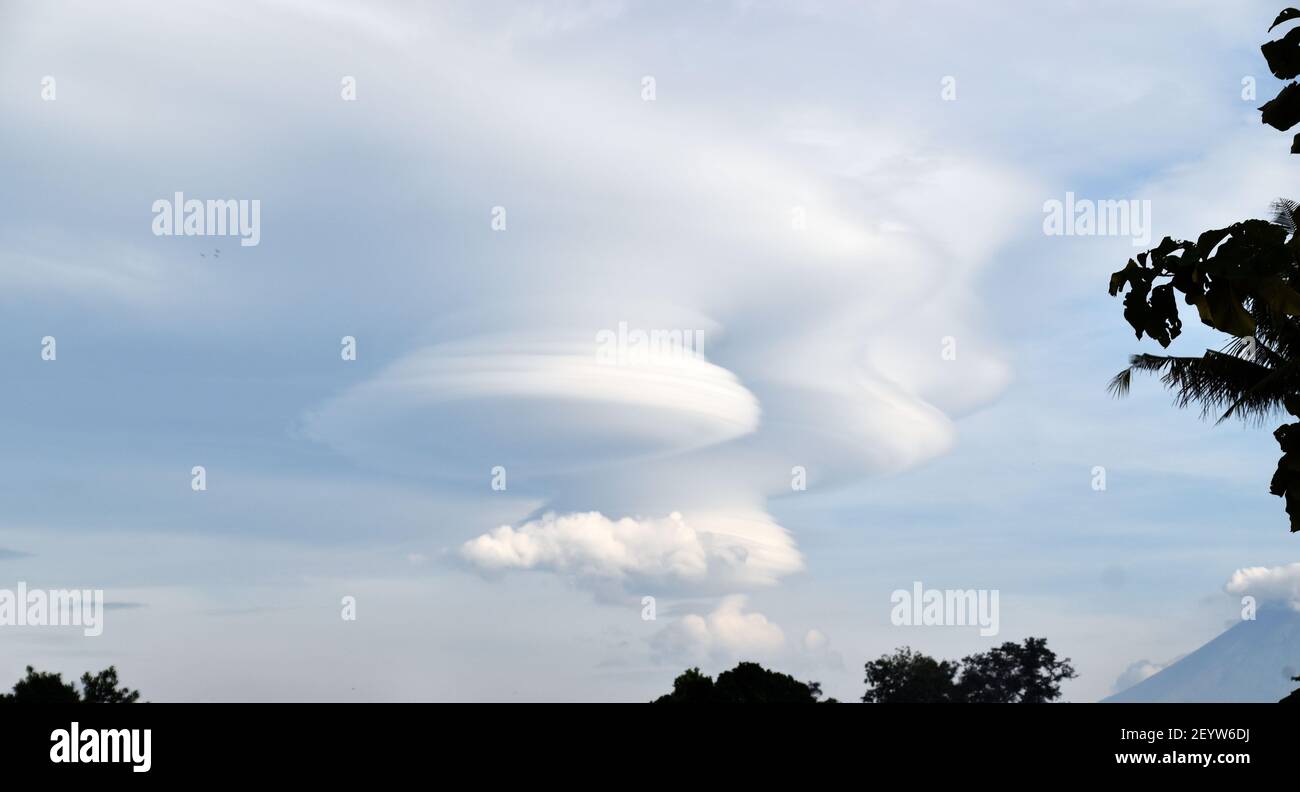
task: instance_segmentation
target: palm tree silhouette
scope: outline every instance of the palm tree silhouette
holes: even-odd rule
[[[1232,417],[1256,424],[1284,411],[1300,419],[1300,232],[1300,203],[1285,198],[1273,201],[1271,220],[1252,219],[1202,233],[1195,242],[1164,238],[1158,246],[1140,254],[1111,276],[1108,292],[1114,297],[1126,289],[1124,315],[1139,339],[1145,334],[1167,348],[1181,332],[1177,295],[1197,310],[1201,322],[1231,336],[1223,347],[1195,357],[1140,354],[1131,356],[1129,367],[1110,380],[1109,391],[1120,397],[1130,392],[1134,371],[1158,375],[1179,407],[1200,406],[1204,418],[1216,415],[1218,423]],[[1269,491],[1285,498],[1293,532],[1300,531],[1300,422],[1281,425],[1274,433],[1283,453]],[[1300,76],[1300,27],[1293,27],[1284,37],[1265,44],[1262,49],[1273,75],[1284,80]],[[1293,82],[1260,108],[1263,122],[1284,131],[1300,123],[1300,84]],[[1300,10],[1286,8],[1269,28],[1300,18]],[[1297,134],[1291,152],[1300,154],[1300,138]]]

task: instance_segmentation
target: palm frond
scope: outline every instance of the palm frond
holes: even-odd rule
[[[1290,199],[1278,198],[1273,201],[1270,207],[1273,213],[1271,221],[1287,230],[1288,234],[1295,234],[1298,225],[1297,218],[1300,211],[1300,203]]]
[[[1111,380],[1108,390],[1118,397],[1126,396],[1131,388],[1132,372],[1159,374],[1162,384],[1174,393],[1175,404],[1181,409],[1198,404],[1205,418],[1222,410],[1219,421],[1235,416],[1245,420],[1262,420],[1282,408],[1282,400],[1289,393],[1294,392],[1294,373],[1290,367],[1274,370],[1257,362],[1232,354],[1207,349],[1202,357],[1183,357],[1140,354],[1130,357],[1130,367]]]
[[[1126,397],[1131,392],[1132,376],[1133,368],[1126,368],[1112,378],[1107,387],[1108,392],[1118,398]]]

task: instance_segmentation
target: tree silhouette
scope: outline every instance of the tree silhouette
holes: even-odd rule
[[[674,680],[672,693],[660,697],[653,703],[817,703],[821,695],[820,683],[814,682],[800,682],[789,675],[769,670],[754,662],[741,662],[734,668],[719,674],[716,682],[697,668],[688,669]],[[829,698],[826,703],[835,702]]]
[[[82,675],[81,680],[83,691],[81,700],[85,703],[136,703],[140,696],[139,691],[123,687],[119,688],[117,672],[113,665],[93,676],[88,671]]]
[[[711,703],[714,698],[714,682],[712,677],[702,674],[699,668],[691,668],[679,675],[673,682],[673,691],[657,699],[654,703]]]
[[[1129,393],[1133,372],[1158,373],[1180,408],[1199,404],[1204,417],[1217,413],[1220,422],[1230,417],[1259,422],[1283,411],[1300,418],[1300,259],[1300,204],[1282,198],[1274,202],[1272,220],[1251,219],[1202,233],[1195,242],[1165,238],[1155,247],[1142,253],[1110,277],[1109,292],[1113,297],[1128,289],[1123,301],[1125,318],[1140,339],[1145,334],[1167,348],[1183,329],[1175,294],[1181,294],[1185,304],[1195,306],[1201,323],[1232,336],[1220,350],[1207,350],[1200,357],[1134,354],[1127,369],[1111,380],[1110,391],[1121,396]],[[1300,531],[1300,426],[1299,422],[1281,426],[1274,434],[1284,454],[1270,484],[1270,493],[1284,497],[1292,531]],[[1262,50],[1272,73],[1281,80],[1300,76],[1300,26],[1263,45]],[[1300,123],[1300,85],[1293,81],[1260,109],[1264,123],[1284,131]],[[1269,30],[1300,17],[1300,11],[1289,7],[1278,16]],[[1297,133],[1291,151],[1300,154],[1300,137]]]
[[[865,664],[867,690],[862,699],[865,703],[947,703],[959,701],[954,677],[958,671],[958,664],[947,661],[937,661],[926,655],[914,651],[909,647],[903,647],[891,655],[886,655]]]
[[[80,696],[73,684],[63,682],[60,673],[38,672],[31,666],[26,666],[26,677],[15,683],[12,694],[0,694],[0,702],[11,703],[54,704],[75,703],[80,702]]]
[[[140,692],[124,687],[118,687],[118,678],[115,666],[111,666],[92,676],[88,671],[81,676],[83,692],[79,692],[73,683],[63,681],[60,673],[38,672],[31,666],[26,667],[26,677],[15,683],[12,694],[0,694],[0,703],[47,704],[88,703],[134,703],[139,700]]]
[[[966,656],[961,662],[940,661],[906,647],[865,664],[867,690],[862,700],[867,703],[1046,703],[1060,698],[1060,682],[1077,676],[1068,659],[1060,660],[1046,645],[1046,639],[1029,637],[1021,644],[1007,642],[986,652]]]
[[[984,653],[967,656],[962,662],[961,678],[958,687],[960,699],[970,703],[1046,703],[1060,697],[1059,683],[1077,676],[1068,659],[1059,661],[1055,653],[1046,647],[1046,639],[1029,637],[1021,644],[1007,642]]]

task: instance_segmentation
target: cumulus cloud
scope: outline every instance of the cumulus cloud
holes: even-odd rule
[[[1272,567],[1255,566],[1236,570],[1225,585],[1225,592],[1232,594],[1253,596],[1262,603],[1285,604],[1300,611],[1300,562],[1285,565]]]
[[[823,632],[817,629],[810,629],[805,634],[802,646],[802,655],[798,660],[801,665],[839,669],[845,668],[842,654],[831,646],[831,641]]]
[[[715,610],[705,615],[688,614],[657,633],[651,641],[652,654],[659,660],[705,662],[768,657],[779,653],[787,647],[783,630],[759,612],[745,612],[746,596],[732,595],[723,599]]]
[[[788,533],[765,515],[726,515],[705,513],[687,518],[677,511],[659,520],[627,517],[611,519],[598,512],[548,514],[515,528],[505,525],[462,544],[460,556],[479,571],[546,570],[605,591],[610,584],[653,582],[672,585],[697,584],[706,581],[733,584],[768,584],[802,568],[802,559]]]
[[[747,609],[747,597],[733,594],[721,598],[715,608],[705,613],[687,613],[654,634],[649,640],[651,659],[657,663],[721,666],[744,660],[772,663],[784,669],[808,671],[844,668],[843,655],[832,647],[830,639],[819,629],[808,629],[802,637],[788,638],[785,630],[762,613]]]
[[[1165,663],[1154,663],[1143,658],[1133,663],[1124,670],[1112,685],[1112,693],[1119,693],[1139,683],[1161,671],[1165,668],[1173,664],[1176,660]]]

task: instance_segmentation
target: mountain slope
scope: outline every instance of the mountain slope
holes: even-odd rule
[[[1300,674],[1300,614],[1289,607],[1260,607],[1255,620],[1242,621],[1195,651],[1149,678],[1105,700],[1109,702],[1277,702],[1300,685],[1289,678]]]

